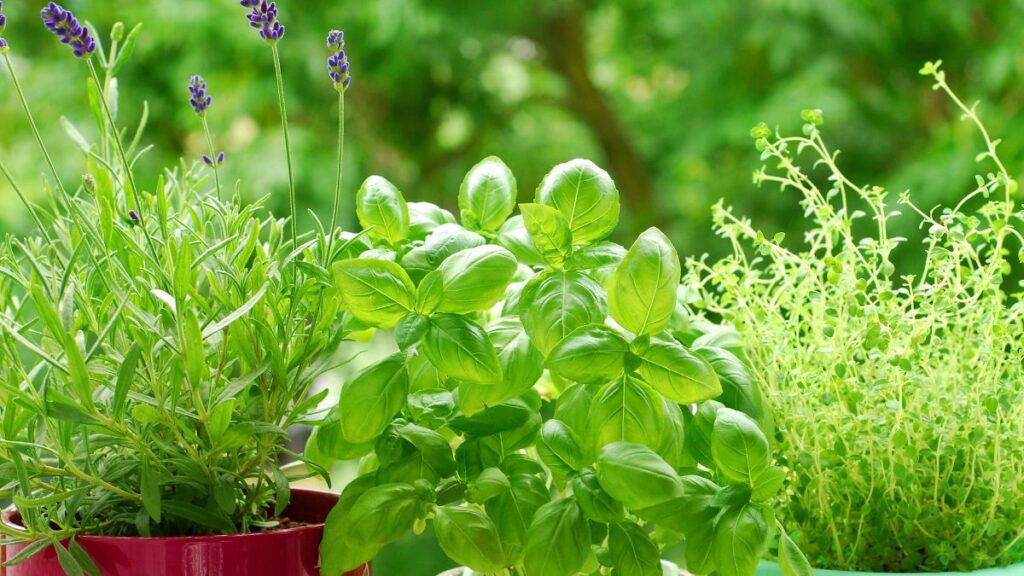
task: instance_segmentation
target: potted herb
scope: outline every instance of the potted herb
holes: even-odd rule
[[[783,483],[784,469],[774,465],[765,429],[771,424],[754,382],[737,351],[702,343],[687,347],[675,335],[687,329],[677,301],[682,267],[672,242],[656,228],[645,231],[629,249],[606,240],[619,222],[619,194],[609,175],[589,161],[575,160],[556,167],[541,181],[534,203],[522,204],[516,217],[517,183],[509,167],[493,156],[472,167],[458,192],[459,219],[435,205],[407,201],[394,184],[374,175],[359,190],[356,209],[369,243],[352,245],[351,256],[332,268],[347,314],[363,326],[391,334],[393,352],[343,384],[337,408],[315,432],[311,447],[321,458],[360,459],[360,476],[347,487],[327,521],[322,549],[324,576],[334,576],[371,560],[385,545],[431,522],[441,548],[453,561],[481,574],[570,576],[581,573],[662,576],[661,550],[685,538],[691,570],[735,576],[752,574],[777,528],[770,502]],[[799,551],[788,545],[786,560],[804,567]]]
[[[116,74],[132,52],[140,30],[115,26],[106,51],[93,30],[53,2],[41,11],[44,25],[70,46],[88,74],[88,93],[100,140],[92,144],[67,120],[64,125],[85,158],[81,184],[67,186],[58,175],[22,91],[6,41],[0,40],[0,52],[53,178],[44,204],[30,203],[1,161],[0,170],[24,202],[37,228],[28,237],[6,238],[0,246],[0,499],[12,499],[15,507],[4,512],[0,526],[5,573],[11,576],[90,575],[236,575],[305,576],[317,574],[323,521],[339,499],[333,494],[290,489],[293,476],[279,464],[283,457],[304,458],[287,450],[289,427],[315,421],[316,409],[326,393],[310,395],[316,377],[333,367],[333,355],[347,332],[338,315],[340,301],[326,270],[348,247],[335,233],[296,234],[293,187],[291,220],[268,215],[259,202],[246,205],[222,188],[218,172],[225,156],[213,149],[203,159],[213,177],[184,164],[152,179],[137,171],[144,116],[137,130],[125,132],[118,121]],[[245,0],[250,21],[270,45],[277,66],[277,42],[284,35],[275,4]],[[332,34],[330,72],[342,102],[349,73],[339,34]],[[212,100],[201,77],[189,83],[190,103],[204,125]]]
[[[903,572],[968,571],[1017,565],[1006,573],[1024,571],[1024,409],[1024,303],[1010,283],[1022,237],[1016,183],[973,106],[967,105],[951,91],[938,62],[921,69],[979,132],[985,146],[976,159],[985,165],[973,189],[955,206],[922,211],[903,193],[898,199],[928,231],[923,246],[905,246],[890,230],[898,213],[885,189],[855,184],[844,175],[820,134],[821,112],[804,111],[804,136],[782,136],[761,125],[752,133],[767,165],[754,179],[798,193],[809,225],[804,247],[794,251],[719,206],[716,230],[736,246],[736,255],[711,265],[694,260],[689,285],[700,294],[694,304],[735,327],[778,419],[778,459],[793,472],[782,501],[786,526],[816,567],[833,571]],[[899,249],[919,251],[920,270],[898,270],[892,259]]]

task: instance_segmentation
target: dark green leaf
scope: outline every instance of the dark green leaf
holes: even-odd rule
[[[541,460],[547,465],[557,480],[563,485],[568,481],[569,477],[579,470],[583,464],[583,457],[581,443],[575,432],[558,420],[550,420],[545,422],[541,430],[540,439],[536,447]]]

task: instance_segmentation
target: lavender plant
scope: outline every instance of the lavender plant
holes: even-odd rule
[[[318,420],[316,409],[326,393],[311,395],[314,379],[334,366],[332,358],[346,331],[328,269],[358,239],[332,244],[336,232],[295,234],[294,220],[267,214],[260,201],[247,205],[220,197],[218,176],[213,191],[198,164],[173,167],[156,176],[138,172],[145,115],[132,133],[121,129],[116,75],[132,53],[140,27],[126,34],[118,23],[106,50],[90,27],[53,2],[40,13],[45,26],[70,47],[89,73],[86,87],[100,139],[92,143],[69,121],[64,125],[82,157],[83,180],[71,188],[62,183],[39,131],[5,43],[1,51],[27,120],[51,171],[53,193],[43,205],[32,204],[1,161],[0,170],[25,204],[38,229],[29,237],[6,237],[0,245],[0,498],[12,498],[21,516],[22,529],[2,528],[3,544],[33,543],[7,564],[16,564],[52,544],[69,575],[96,571],[75,538],[80,535],[197,535],[242,533],[273,528],[289,500],[289,477],[281,468],[282,457],[305,458],[287,450],[289,427]],[[199,77],[190,82],[190,105],[202,118],[213,101]],[[274,10],[263,36],[278,42],[283,34]],[[327,474],[313,462],[307,463],[311,473]]]
[[[734,256],[715,263],[692,259],[688,279],[693,310],[734,324],[779,421],[779,460],[793,471],[782,501],[787,526],[818,568],[870,571],[963,571],[1024,562],[1024,335],[1024,306],[1018,290],[1008,287],[1012,247],[1021,243],[1021,214],[1016,198],[1018,185],[999,156],[998,147],[978,116],[975,105],[967,105],[950,88],[938,61],[921,69],[978,131],[984,146],[977,160],[990,166],[976,177],[976,186],[954,206],[922,211],[905,192],[897,198],[929,231],[922,247],[903,246],[903,239],[889,234],[889,223],[900,215],[886,189],[851,182],[821,136],[822,112],[805,110],[803,136],[779,135],[761,124],[752,133],[765,164],[753,181],[796,193],[810,226],[801,249],[793,250],[721,205],[716,208],[717,232],[735,246]],[[921,250],[924,264],[921,270],[898,273],[891,256],[898,250]]]

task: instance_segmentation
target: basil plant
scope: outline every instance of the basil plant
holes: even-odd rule
[[[468,173],[459,192],[460,219],[430,203],[408,203],[396,187],[380,176],[367,179],[357,195],[357,215],[366,233],[349,244],[347,258],[333,266],[334,277],[352,328],[387,330],[393,335],[396,351],[343,384],[338,405],[315,434],[310,449],[334,459],[361,459],[361,476],[349,485],[328,520],[322,550],[323,574],[334,576],[372,559],[386,545],[432,521],[439,545],[453,561],[485,574],[661,576],[660,551],[685,538],[690,572],[749,576],[772,541],[777,524],[770,504],[784,482],[785,470],[773,465],[769,439],[772,423],[740,351],[730,347],[727,333],[690,326],[679,302],[681,265],[671,241],[659,229],[646,230],[629,249],[607,240],[619,221],[619,193],[608,174],[589,161],[577,160],[558,166],[543,179],[533,203],[516,206],[517,183],[508,167],[496,158],[486,158]],[[794,546],[783,560],[790,574],[805,564]]]

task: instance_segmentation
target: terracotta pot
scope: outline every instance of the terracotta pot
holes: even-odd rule
[[[338,500],[338,495],[321,491],[293,488],[291,502],[285,514],[291,520],[312,524],[303,527],[241,535],[201,537],[151,538],[82,536],[77,539],[105,576],[319,576],[319,549],[326,517]],[[28,560],[3,572],[7,576],[65,576],[54,550],[49,548]],[[20,529],[20,517],[15,509],[7,509],[0,518],[9,527]],[[10,558],[25,548],[25,543],[0,548],[0,559]],[[367,565],[345,576],[371,576],[371,567]]]

